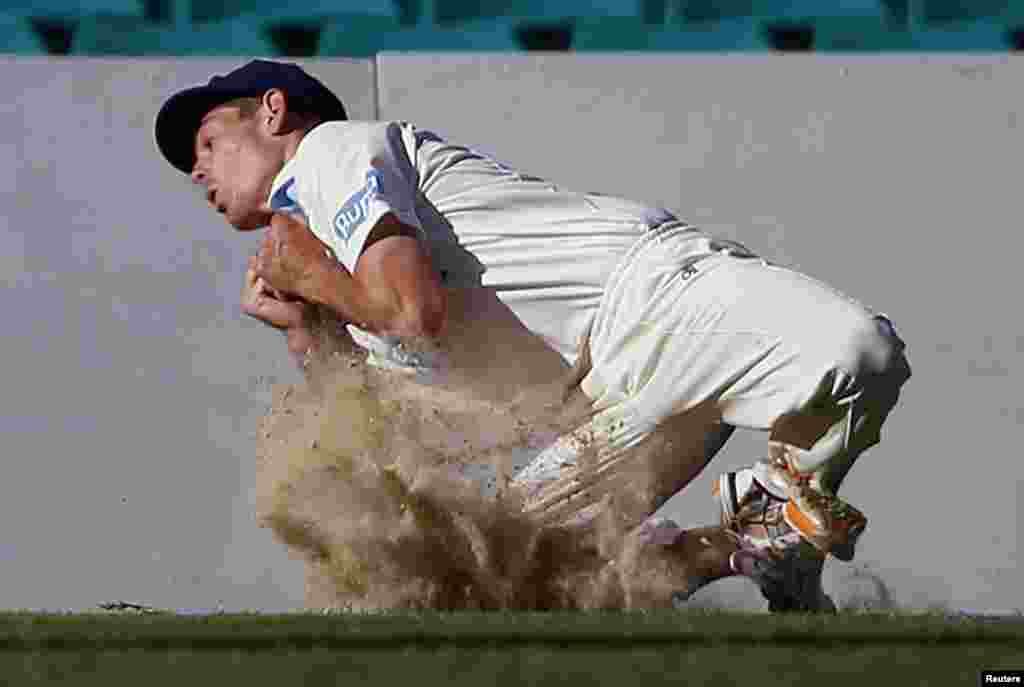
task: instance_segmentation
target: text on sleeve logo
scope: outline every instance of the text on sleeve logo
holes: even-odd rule
[[[370,202],[376,194],[382,190],[382,173],[375,168],[367,172],[365,186],[346,200],[337,213],[333,222],[334,230],[339,239],[347,242],[354,232],[366,219],[368,215]]]

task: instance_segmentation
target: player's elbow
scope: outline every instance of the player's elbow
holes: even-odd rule
[[[436,288],[417,293],[415,297],[406,300],[392,323],[392,334],[404,337],[417,337],[436,338],[440,337],[444,329],[447,318],[447,301],[444,289]]]

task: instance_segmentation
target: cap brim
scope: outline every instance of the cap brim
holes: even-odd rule
[[[155,123],[155,136],[158,147],[166,159],[176,168],[186,174],[191,174],[195,163],[195,139],[203,117],[211,110],[217,106],[235,98],[252,95],[248,92],[233,92],[220,88],[214,89],[206,85],[187,89],[174,95],[164,103],[157,115]]]

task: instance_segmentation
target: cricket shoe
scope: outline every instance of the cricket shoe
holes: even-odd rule
[[[822,489],[813,482],[810,475],[799,474],[784,459],[764,459],[755,463],[751,469],[754,482],[777,499],[785,499],[782,511],[785,522],[804,539],[824,554],[830,554],[843,561],[851,561],[854,557],[856,542],[865,530],[867,521],[862,512],[834,494]],[[734,501],[722,499],[723,509]]]
[[[727,473],[721,476],[715,486],[714,493],[719,504],[722,522],[735,538],[738,548],[730,557],[730,566],[733,572],[750,578],[758,585],[772,612],[796,611],[813,612],[835,612],[835,605],[822,589],[821,578],[825,555],[802,536],[786,519],[785,512],[788,501],[772,493],[755,478],[754,469],[748,468],[734,473]]]

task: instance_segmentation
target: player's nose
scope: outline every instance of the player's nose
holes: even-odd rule
[[[193,169],[190,176],[193,182],[198,185],[202,185],[205,183],[206,175],[204,171],[197,165]]]

